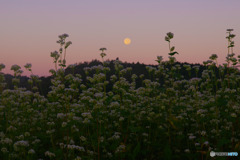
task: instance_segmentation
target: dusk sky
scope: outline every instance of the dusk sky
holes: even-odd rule
[[[17,64],[21,66],[24,72],[23,75],[30,75],[23,66],[27,63],[32,63],[33,73],[42,76],[50,75],[49,70],[55,67],[49,53],[59,49],[59,44],[55,43],[58,39],[58,35],[65,33],[69,34],[68,40],[74,43],[67,49],[67,65],[87,61],[94,59],[101,59],[99,48],[106,47],[106,59],[116,59],[118,56],[121,61],[138,62],[148,64],[157,64],[155,61],[157,56],[163,56],[164,60],[168,60],[168,45],[164,38],[167,32],[173,32],[174,36],[172,43],[180,54],[176,55],[176,59],[181,62],[200,63],[208,59],[211,54],[217,54],[219,57],[219,62],[223,64],[227,53],[227,48],[226,29],[234,29],[233,34],[236,34],[234,52],[240,56],[240,0],[133,0],[123,0],[119,1],[109,0],[25,0],[0,0],[0,18],[1,22],[0,37],[0,62],[6,65],[4,73],[13,73],[10,69],[12,65]],[[124,45],[123,40],[127,37],[131,39],[131,45]]]

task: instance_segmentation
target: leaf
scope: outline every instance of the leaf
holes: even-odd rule
[[[172,52],[168,54],[171,56],[172,56],[176,54],[180,54],[177,52]]]
[[[176,129],[177,129],[173,122],[174,121],[172,121],[168,119],[168,121],[173,128]]]
[[[170,38],[166,36],[165,37],[165,41],[166,41],[170,42]]]
[[[240,142],[235,145],[235,150],[238,150],[240,146]]]
[[[171,52],[176,48],[174,46],[173,47],[172,46],[170,50]]]

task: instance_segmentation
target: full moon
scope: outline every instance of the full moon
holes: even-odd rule
[[[129,45],[131,43],[131,39],[129,38],[125,38],[124,40],[124,44],[127,45]]]

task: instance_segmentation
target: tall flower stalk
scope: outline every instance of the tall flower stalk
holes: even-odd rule
[[[227,29],[227,34],[229,35],[225,38],[228,40],[228,54],[226,58],[227,64],[227,71],[228,83],[228,87],[230,87],[229,84],[230,86],[229,81],[229,71],[230,63],[231,61],[233,66],[234,66],[237,64],[237,60],[234,56],[235,54],[233,53],[234,43],[233,38],[237,35],[233,34],[232,33],[233,29]]]
[[[14,78],[12,80],[13,85],[14,83],[14,88],[17,89],[20,82],[20,79],[16,77],[22,76],[20,75],[24,72],[20,69],[22,68],[18,65],[12,65],[11,70],[15,71],[14,72]]]
[[[102,58],[103,64],[104,62],[104,58],[106,55],[107,54],[103,52],[108,49],[104,48],[101,48],[98,50],[102,51],[100,54],[100,55]]]
[[[5,82],[4,84],[5,79],[3,74],[1,73],[2,69],[6,68],[5,67],[5,65],[1,63],[0,66],[0,94],[1,94],[6,84]]]
[[[30,73],[31,71],[31,75],[29,81],[28,79],[28,83],[31,85],[31,89],[36,90],[37,91],[39,87],[41,91],[43,94],[42,89],[40,86],[41,81],[38,76],[33,74],[32,70],[31,66],[32,68],[32,64],[30,63],[26,63],[28,64],[24,65],[25,69],[29,71]]]
[[[167,35],[166,37],[165,35],[165,41],[169,42],[168,43],[169,49],[169,53],[167,53],[171,56],[169,57],[172,57],[176,54],[180,54],[177,52],[173,50],[175,50],[175,46],[171,46],[171,39],[173,39],[174,35],[172,32],[168,32]]]
[[[233,30],[234,29],[227,29],[227,34],[229,35],[225,38],[228,40],[228,55],[230,54],[230,50],[232,54],[233,52],[234,43],[233,38],[237,35],[235,35],[231,33]]]
[[[108,49],[104,48],[101,48],[98,50],[102,51],[100,54],[101,58],[102,57],[103,64],[105,67],[105,63],[104,58],[106,55],[107,54],[103,52]],[[104,81],[104,87],[103,85],[104,91],[104,96],[106,96],[106,86],[107,84],[106,79],[107,73],[105,72],[107,72],[105,68],[104,70],[104,76],[105,74]]]
[[[171,76],[172,79],[174,75],[173,71],[174,73],[172,65],[175,63],[176,59],[174,56],[175,54],[179,54],[179,53],[175,51],[175,46],[171,46],[171,39],[173,39],[174,35],[172,32],[168,32],[165,37],[165,41],[169,42],[168,43],[169,53],[168,52],[169,56],[169,62],[171,66],[170,71],[171,69],[171,74],[172,78]]]
[[[57,59],[60,67],[62,68],[66,67],[66,49],[73,43],[70,41],[66,42],[66,38],[70,36],[69,35],[65,33],[63,34],[58,36],[59,38],[60,39],[56,42],[60,44],[59,52],[59,57],[57,56]],[[63,49],[64,51],[64,56],[63,53]],[[55,53],[58,53],[58,52],[55,51]],[[58,59],[60,57],[59,61]],[[56,61],[56,58],[55,59]]]

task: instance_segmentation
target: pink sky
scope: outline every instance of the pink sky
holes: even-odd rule
[[[164,38],[167,32],[173,32],[175,36],[172,43],[180,54],[176,56],[177,60],[181,62],[200,63],[208,59],[211,54],[218,54],[220,63],[223,63],[227,53],[226,29],[233,28],[236,35],[235,42],[236,46],[234,50],[238,56],[240,53],[240,23],[239,19],[240,11],[240,0],[180,0],[173,0],[169,1],[165,0],[133,0],[129,1],[123,0],[119,1],[107,0],[78,1],[74,0],[43,0],[39,1],[21,0],[2,1],[1,0],[0,13],[1,26],[0,35],[0,63],[4,63],[6,66],[4,73],[13,73],[10,69],[12,65],[17,64],[21,66],[24,72],[23,75],[30,75],[23,67],[26,63],[32,63],[33,73],[42,76],[50,75],[48,70],[54,67],[49,53],[59,49],[57,42],[59,34],[65,33],[69,34],[69,39],[73,43],[69,48],[67,52],[67,64],[72,64],[101,58],[99,48],[106,47],[107,59],[114,59],[118,56],[122,61],[133,62],[138,62],[148,64],[156,64],[155,60],[157,56],[163,56],[166,61],[168,58],[168,45]],[[124,45],[123,39],[127,37],[131,38],[132,42],[129,46]]]

